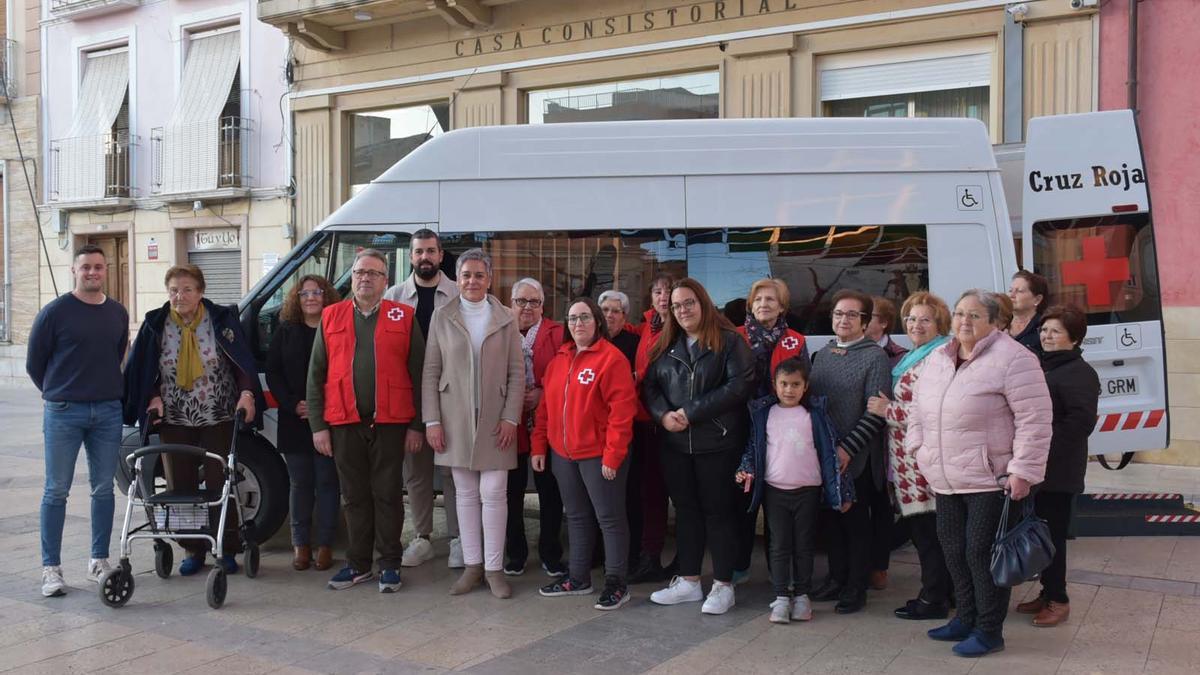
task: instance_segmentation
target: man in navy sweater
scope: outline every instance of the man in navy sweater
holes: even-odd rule
[[[71,268],[75,284],[74,291],[47,304],[36,317],[29,340],[26,370],[44,398],[45,485],[40,514],[43,575],[42,594],[46,597],[63,596],[65,585],[61,569],[61,547],[67,500],[81,444],[86,448],[91,494],[91,556],[86,577],[96,583],[110,567],[108,559],[114,509],[113,483],[121,440],[123,383],[120,366],[128,343],[128,313],[122,305],[104,294],[107,271],[106,255],[98,246],[90,245],[78,249]]]

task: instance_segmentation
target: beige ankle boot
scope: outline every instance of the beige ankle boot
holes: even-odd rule
[[[450,592],[451,595],[460,595],[468,593],[478,586],[483,580],[484,574],[482,564],[467,565],[458,579],[451,587]]]
[[[485,575],[487,583],[493,595],[497,598],[502,599],[506,599],[512,597],[512,589],[502,570],[496,570],[494,571],[486,571]]]

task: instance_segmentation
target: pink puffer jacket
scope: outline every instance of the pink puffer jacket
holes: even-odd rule
[[[1035,485],[1043,480],[1052,432],[1052,404],[1038,358],[1004,331],[996,331],[977,342],[971,358],[955,369],[959,341],[953,340],[930,354],[918,381],[904,444],[915,454],[920,471],[936,493],[947,494],[995,491],[1002,488],[997,479],[1004,474],[1016,475]]]

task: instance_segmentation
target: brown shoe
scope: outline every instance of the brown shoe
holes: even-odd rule
[[[482,583],[484,576],[482,564],[476,564],[474,565],[467,565],[460,576],[450,588],[450,595],[460,595],[465,594],[473,590]]]
[[[1026,602],[1019,603],[1016,608],[1016,612],[1022,614],[1040,614],[1046,607],[1047,603],[1040,595],[1034,599]]]
[[[488,585],[493,595],[499,599],[507,599],[512,597],[512,590],[502,570],[486,571],[485,576]]]
[[[1069,603],[1061,603],[1052,601],[1048,601],[1044,609],[1039,612],[1033,619],[1033,625],[1039,627],[1053,627],[1065,622],[1069,619],[1070,611]]]
[[[323,545],[318,547],[314,566],[317,571],[324,571],[330,569],[333,565],[333,554],[330,546]]]
[[[877,570],[870,573],[868,581],[868,587],[872,590],[881,591],[886,589],[888,585],[888,574],[887,570]]]
[[[299,571],[307,570],[310,566],[311,562],[311,550],[310,546],[294,546],[294,556],[292,564],[294,570]]]

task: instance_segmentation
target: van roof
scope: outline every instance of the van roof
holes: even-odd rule
[[[456,130],[431,139],[379,176],[374,183],[399,183],[419,181],[621,176],[937,172],[993,170],[997,168],[986,127],[976,119],[927,119],[788,118],[784,119],[725,119],[506,125]]]

